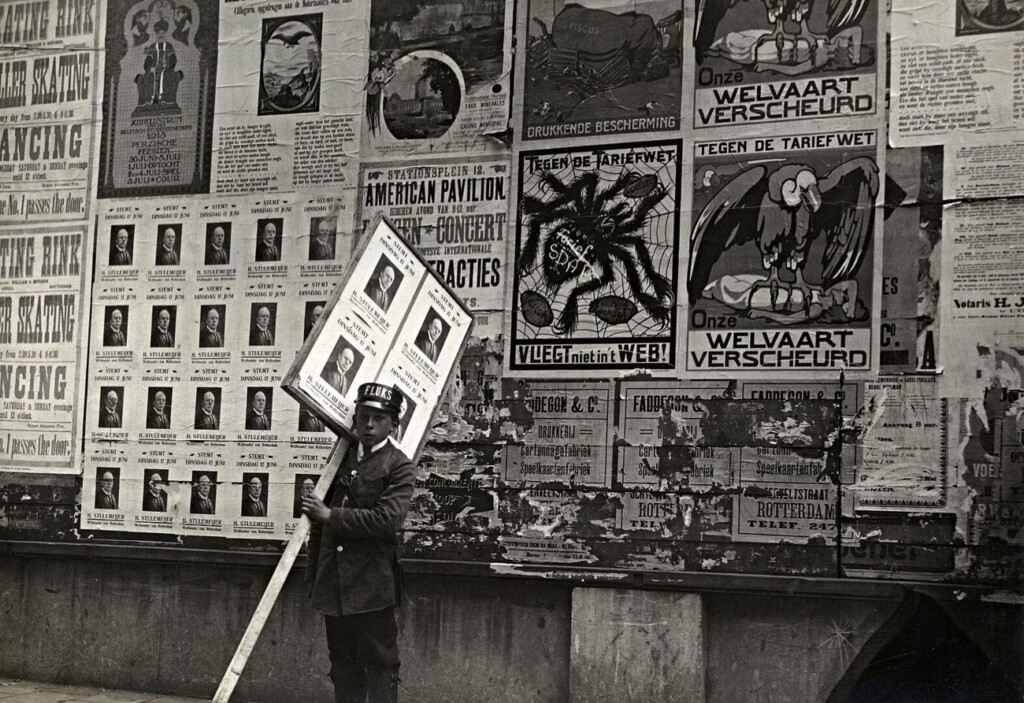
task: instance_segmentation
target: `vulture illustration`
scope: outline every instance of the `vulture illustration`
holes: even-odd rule
[[[705,56],[715,40],[719,24],[732,7],[741,2],[763,2],[769,23],[774,24],[774,32],[758,39],[758,45],[769,42],[781,46],[787,39],[793,41],[801,37],[807,39],[812,45],[834,37],[846,29],[859,24],[869,5],[871,0],[828,0],[825,37],[815,34],[808,27],[808,18],[812,12],[816,0],[696,0],[696,17],[693,40],[697,64],[703,63]],[[786,20],[798,25],[800,29],[797,34],[788,34],[784,28]]]
[[[732,247],[755,242],[761,254],[761,263],[770,276],[757,286],[771,289],[773,308],[778,288],[799,289],[807,301],[813,289],[820,293],[834,284],[853,277],[862,263],[873,233],[874,202],[879,188],[878,168],[870,158],[857,157],[838,166],[821,179],[810,166],[797,163],[784,164],[769,175],[766,166],[758,165],[741,172],[730,181],[707,203],[692,231],[688,292],[692,304],[701,298],[719,258]],[[806,283],[803,273],[809,248],[818,237],[825,237],[822,259],[820,287]],[[780,280],[779,272],[784,268],[792,272],[793,283]]]

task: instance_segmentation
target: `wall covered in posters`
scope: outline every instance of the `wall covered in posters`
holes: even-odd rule
[[[429,333],[429,301],[409,298],[417,268],[384,248],[351,267],[367,224],[384,215],[473,314],[474,324],[444,401],[426,424],[416,492],[403,536],[408,556],[486,563],[497,569],[556,564],[608,569],[955,579],[996,582],[1017,577],[1024,494],[1024,263],[1021,107],[1024,18],[1018,3],[959,2],[923,17],[905,2],[804,3],[776,16],[758,2],[499,0],[54,0],[0,3],[0,179],[0,477],[31,486],[61,474],[81,491],[48,531],[53,539],[151,540],[210,546],[280,540],[295,530],[300,496],[315,484],[336,435],[280,386],[340,280],[360,281],[346,299],[381,328],[413,311]],[[349,343],[322,350],[321,380],[345,398],[371,352],[348,327]],[[0,492],[0,536],[23,529],[13,502]],[[918,547],[920,558],[902,559],[893,544]]]

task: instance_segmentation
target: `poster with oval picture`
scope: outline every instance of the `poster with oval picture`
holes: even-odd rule
[[[264,19],[262,25],[261,50],[261,73],[258,114],[265,115],[318,112],[320,105],[322,38],[323,17],[321,13],[305,15]]]

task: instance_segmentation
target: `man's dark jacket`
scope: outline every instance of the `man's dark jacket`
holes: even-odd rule
[[[415,479],[415,466],[391,441],[357,463],[354,445],[342,465],[327,501],[332,510],[328,523],[314,523],[309,538],[306,580],[313,584],[311,588],[313,608],[330,615],[346,615],[380,610],[397,604],[401,585],[400,568],[398,564],[398,531],[402,528],[411,500]],[[340,608],[340,612],[324,612]]]

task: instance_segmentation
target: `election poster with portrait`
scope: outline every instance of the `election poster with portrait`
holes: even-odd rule
[[[471,312],[412,247],[382,215],[368,229],[345,274],[328,301],[323,312],[282,381],[282,387],[338,434],[351,434],[359,385],[370,382],[401,389],[403,403],[394,437],[397,446],[409,456],[415,457],[426,440],[432,416],[447,386],[474,324]]]
[[[96,236],[97,253],[89,359],[91,371],[87,397],[83,528],[234,537],[284,537],[299,519],[292,517],[293,477],[318,472],[334,437],[322,423],[305,414],[279,386],[301,343],[321,314],[337,277],[349,261],[353,238],[344,228],[351,214],[338,196],[315,192],[271,198],[203,196],[186,202],[157,199],[127,202],[111,200],[101,205]],[[145,508],[143,503],[163,506],[159,512]]]
[[[96,49],[98,4],[92,0],[46,0],[31,2],[6,2],[0,5],[0,224],[81,220],[87,216],[94,126],[93,111],[97,93],[96,77],[100,62]]]
[[[677,277],[680,144],[677,140],[583,148],[522,152],[519,159],[519,199],[515,232],[515,272],[511,299],[509,367],[515,373],[574,369],[592,374],[634,369],[667,370],[675,369],[676,317],[675,293]]]
[[[686,287],[689,305],[686,338],[685,368],[690,372],[734,374],[752,371],[834,374],[840,370],[871,370],[876,363],[877,277],[881,220],[875,213],[880,192],[879,145],[875,129],[801,134],[695,143],[693,150],[692,214]]]

